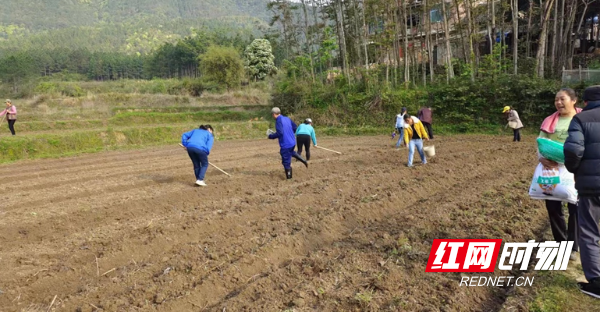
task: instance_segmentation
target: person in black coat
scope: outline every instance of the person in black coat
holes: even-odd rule
[[[599,226],[600,218],[600,85],[587,88],[584,92],[583,99],[585,106],[583,111],[573,117],[568,130],[569,135],[564,145],[565,165],[568,171],[573,173],[575,178],[575,184],[579,197],[578,209],[579,243],[582,267],[588,283],[578,283],[581,291],[593,297],[600,298],[600,244],[600,230]]]

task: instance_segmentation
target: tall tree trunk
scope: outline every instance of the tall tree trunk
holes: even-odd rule
[[[548,25],[548,21],[550,14],[551,10],[549,9],[552,5],[555,0],[547,0],[543,5],[541,9],[542,23],[542,29],[539,41],[539,45],[536,58],[536,76],[540,78],[544,78],[544,67],[546,52],[545,50],[547,38]]]
[[[492,27],[490,22],[492,14],[491,5],[494,1],[495,0],[488,0],[487,5],[487,14],[486,25],[487,39],[489,43],[488,49],[488,53],[491,55],[493,52],[493,46],[492,31]]]
[[[316,0],[312,0],[312,10],[314,25],[315,26],[312,26],[317,28],[315,32],[317,39],[318,44],[321,44],[321,32],[319,28],[318,11],[319,5],[318,5]],[[319,73],[323,73],[322,63],[323,62],[319,62]],[[320,58],[319,49],[316,49],[316,56],[318,60]]]
[[[550,64],[551,62],[551,72],[556,75],[556,57],[558,46],[557,42],[558,38],[558,3],[556,0],[553,6],[553,8],[554,16],[552,36],[552,46]]]
[[[450,41],[450,34],[447,16],[446,11],[446,5],[445,0],[442,0],[442,9],[443,21],[443,25],[445,36],[446,55],[447,77],[448,83],[450,79],[454,78],[454,71],[452,63],[452,51]]]
[[[491,11],[492,29],[492,36],[491,47],[493,51],[493,46],[495,45],[496,29],[496,15],[495,4],[495,0],[491,0]]]
[[[403,53],[404,63],[404,78],[405,86],[408,87],[410,80],[410,67],[409,52],[408,50],[409,46],[408,30],[407,9],[407,5],[408,5],[406,0],[402,0],[402,9],[404,33],[404,49]]]
[[[365,12],[366,8],[365,4],[365,0],[363,0],[362,5],[362,11],[363,33],[362,42],[364,47],[364,51],[365,59],[364,58],[365,63],[365,67],[368,72],[369,69],[369,63],[368,48],[367,44],[368,31],[366,23]]]
[[[430,13],[429,7],[427,3],[427,0],[423,0],[423,5],[425,13],[424,12],[425,17],[425,21],[426,43],[428,60],[430,73],[430,79],[433,83],[434,79],[434,72],[433,51],[431,39],[431,22]]]
[[[363,56],[362,55],[361,42],[363,42],[359,39],[362,37],[359,28],[358,7],[356,3],[359,0],[352,0],[353,14],[354,22],[353,20],[355,38],[354,39],[354,45],[357,57],[355,64],[355,66],[359,66],[361,65]]]
[[[568,30],[566,49],[564,56],[564,63],[568,69],[572,69],[572,56],[574,48],[573,29],[576,17],[577,9],[578,6],[577,3],[572,3],[570,13],[569,19],[567,24]]]
[[[474,26],[472,12],[472,6],[470,0],[466,0],[464,1],[467,19],[468,38],[469,50],[469,55],[468,59],[471,67],[471,81],[474,82],[475,80],[475,68],[476,70],[475,61],[475,55],[473,43],[474,31]]]
[[[532,24],[533,8],[533,4],[534,6],[533,0],[529,0],[528,15],[527,33],[526,36],[526,56],[527,58],[531,57],[531,30]]]
[[[338,32],[340,54],[342,71],[348,80],[350,79],[349,75],[347,54],[345,33],[344,24],[344,19],[342,9],[342,0],[335,0],[336,10],[336,16]]]
[[[468,47],[467,43],[465,39],[464,29],[464,25],[462,23],[460,13],[460,4],[458,0],[454,0],[454,2],[456,10],[456,21],[455,25],[454,30],[458,29],[460,36],[462,48],[462,54],[464,62],[467,63],[468,61]]]
[[[307,47],[306,48],[307,57],[309,58],[310,62],[310,67],[312,83],[314,84],[315,82],[315,73],[313,60],[312,53],[312,36],[311,36],[309,28],[308,13],[306,2],[306,0],[300,0],[302,1],[304,17],[305,27],[305,34]]]
[[[513,68],[514,72],[513,73],[514,75],[518,75],[518,35],[519,31],[518,20],[518,0],[511,0],[512,6],[513,31]]]

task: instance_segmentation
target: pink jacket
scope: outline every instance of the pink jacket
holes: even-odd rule
[[[8,114],[16,115],[17,114],[17,110],[15,106],[13,105],[8,108],[3,110],[0,114],[0,116],[2,116],[6,114],[8,111]]]

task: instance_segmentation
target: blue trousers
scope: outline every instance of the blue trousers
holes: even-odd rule
[[[399,137],[397,143],[396,142],[396,147],[399,147],[401,143],[404,139],[404,128],[402,127],[398,128],[397,127],[398,134],[399,132]]]
[[[204,180],[205,175],[209,164],[208,155],[203,151],[199,149],[193,148],[187,148],[188,154],[193,164],[195,176],[197,180]]]
[[[291,161],[292,157],[297,158],[301,156],[295,151],[295,146],[294,146],[290,148],[282,148],[281,147],[280,152],[282,159],[282,164],[285,170],[286,169],[290,169],[291,167]]]
[[[411,139],[409,143],[409,153],[408,166],[412,166],[413,165],[413,161],[415,149],[416,148],[421,158],[423,164],[427,163],[425,155],[423,149],[423,140],[421,139]]]

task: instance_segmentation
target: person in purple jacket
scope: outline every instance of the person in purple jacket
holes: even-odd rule
[[[297,125],[288,117],[281,115],[280,108],[274,107],[271,112],[273,117],[276,121],[276,132],[268,134],[268,139],[278,139],[280,147],[280,152],[282,159],[282,163],[285,170],[287,180],[292,178],[291,158],[294,157],[308,167],[308,163],[295,151],[296,141],[295,133],[297,129]]]
[[[417,118],[422,122],[425,127],[429,137],[432,141],[434,137],[432,129],[432,110],[430,106],[425,106],[418,111]]]

